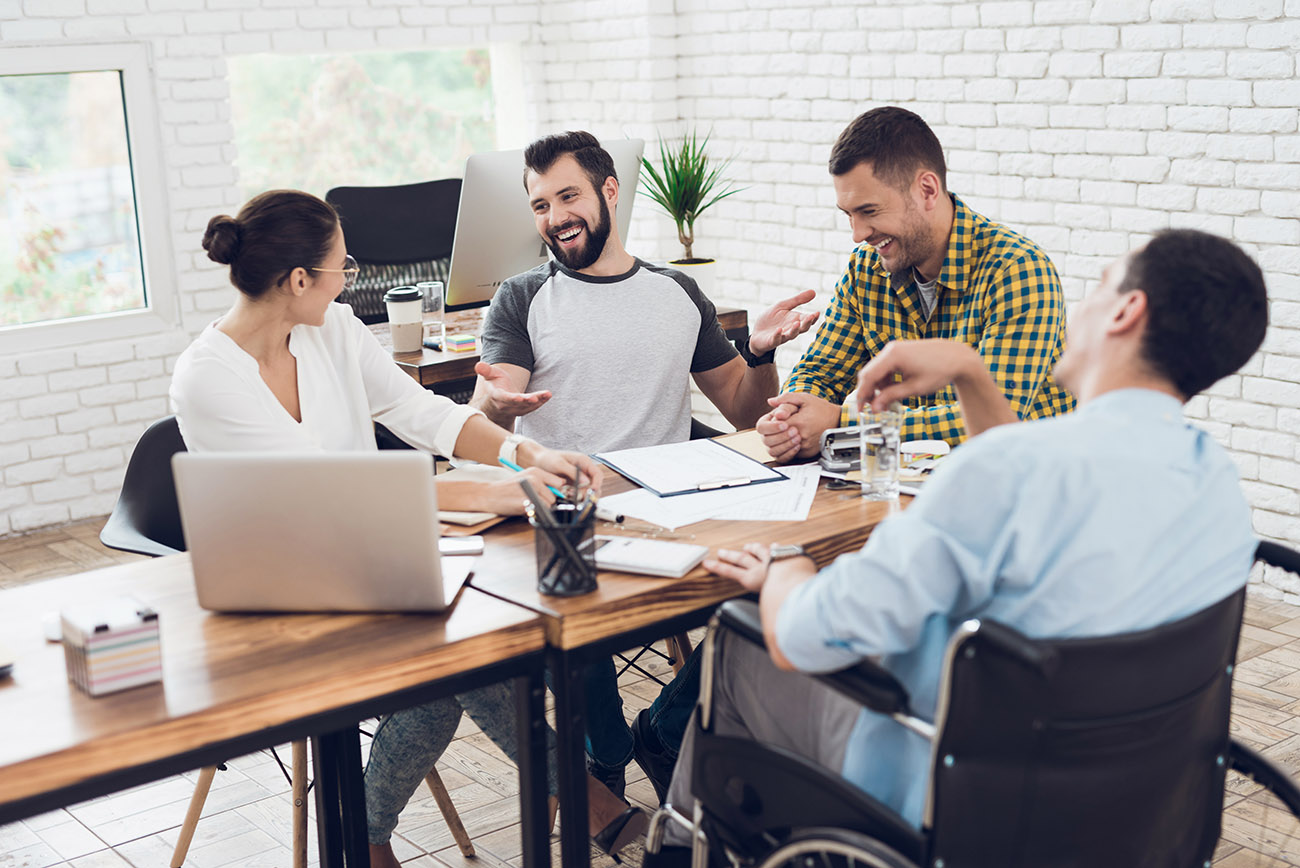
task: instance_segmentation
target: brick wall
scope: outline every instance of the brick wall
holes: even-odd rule
[[[18,357],[0,355],[1,534],[108,511],[130,445],[147,420],[163,412],[169,364],[191,334],[228,305],[231,291],[198,251],[197,236],[213,212],[237,207],[224,70],[226,56],[255,51],[322,51],[502,41],[521,43],[532,133],[584,126],[603,136],[675,134],[691,123],[712,131],[717,154],[734,158],[732,175],[748,189],[719,205],[697,224],[697,250],[721,260],[715,301],[755,311],[797,289],[814,288],[824,304],[852,246],[824,168],[830,144],[850,118],[873,105],[900,103],[925,116],[948,149],[951,188],[981,212],[1025,232],[1053,255],[1071,301],[1079,299],[1107,262],[1164,226],[1195,226],[1233,237],[1256,256],[1266,271],[1273,300],[1272,327],[1262,353],[1187,409],[1233,451],[1262,535],[1300,543],[1300,81],[1300,0],[988,0],[984,2],[793,5],[756,0],[632,0],[625,2],[406,3],[394,0],[0,0],[0,41],[144,40],[153,44],[185,333]],[[677,254],[672,226],[641,200],[629,242],[635,253],[663,260]],[[784,373],[805,345],[800,341],[777,354]]]

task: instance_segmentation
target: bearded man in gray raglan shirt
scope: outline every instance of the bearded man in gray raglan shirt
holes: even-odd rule
[[[815,297],[809,290],[776,304],[757,319],[743,358],[726,339],[711,302],[687,275],[634,258],[623,246],[612,213],[619,200],[619,184],[612,159],[589,132],[572,132],[542,138],[526,148],[524,181],[539,233],[556,259],[502,283],[484,320],[479,378],[472,403],[500,425],[555,448],[594,452],[688,440],[690,423],[690,378],[736,428],[749,428],[770,409],[766,399],[778,393],[773,349],[808,329],[818,316],[792,310]]]
[[[793,309],[815,297],[809,290],[780,302],[757,318],[743,356],[727,341],[712,304],[689,276],[637,259],[625,250],[612,216],[619,200],[619,184],[612,159],[589,132],[571,132],[542,138],[526,148],[524,182],[538,230],[556,259],[502,283],[485,317],[476,389],[471,403],[504,428],[559,449],[593,452],[684,441],[690,437],[690,379],[735,427],[748,429],[770,408],[766,400],[778,391],[774,348],[807,330],[818,316]],[[625,767],[633,754],[633,737],[623,717],[612,660],[590,665],[585,678],[590,772],[621,796]],[[638,745],[646,743],[646,729],[669,752],[656,763],[670,769],[698,688],[694,655],[681,674],[637,720]],[[649,761],[640,749],[636,757],[645,765]]]

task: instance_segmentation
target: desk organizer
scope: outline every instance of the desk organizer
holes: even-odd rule
[[[158,614],[151,608],[130,595],[65,608],[61,613],[63,645],[69,680],[93,697],[161,680],[162,676]]]
[[[594,509],[578,510],[572,504],[562,503],[548,511],[553,525],[543,524],[534,511],[529,510],[529,519],[535,531],[535,544],[538,573],[538,592],[558,596],[577,596],[597,589],[594,537],[595,518]]]

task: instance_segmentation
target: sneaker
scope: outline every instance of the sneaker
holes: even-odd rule
[[[626,786],[626,776],[625,767],[613,770],[598,764],[588,755],[586,764],[588,773],[599,782],[605,786],[617,797],[626,802],[624,795]]]
[[[664,803],[675,765],[677,759],[668,753],[650,726],[649,708],[639,712],[631,725],[634,744],[633,749],[634,758],[643,770],[654,789],[660,805]]]

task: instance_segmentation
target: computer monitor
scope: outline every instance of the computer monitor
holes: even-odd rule
[[[486,305],[503,281],[546,262],[550,250],[537,232],[523,181],[524,165],[522,149],[475,154],[468,158],[461,191],[446,294],[447,310],[456,310]],[[645,140],[623,139],[601,142],[613,159],[621,188],[615,216],[621,239],[627,239]]]

